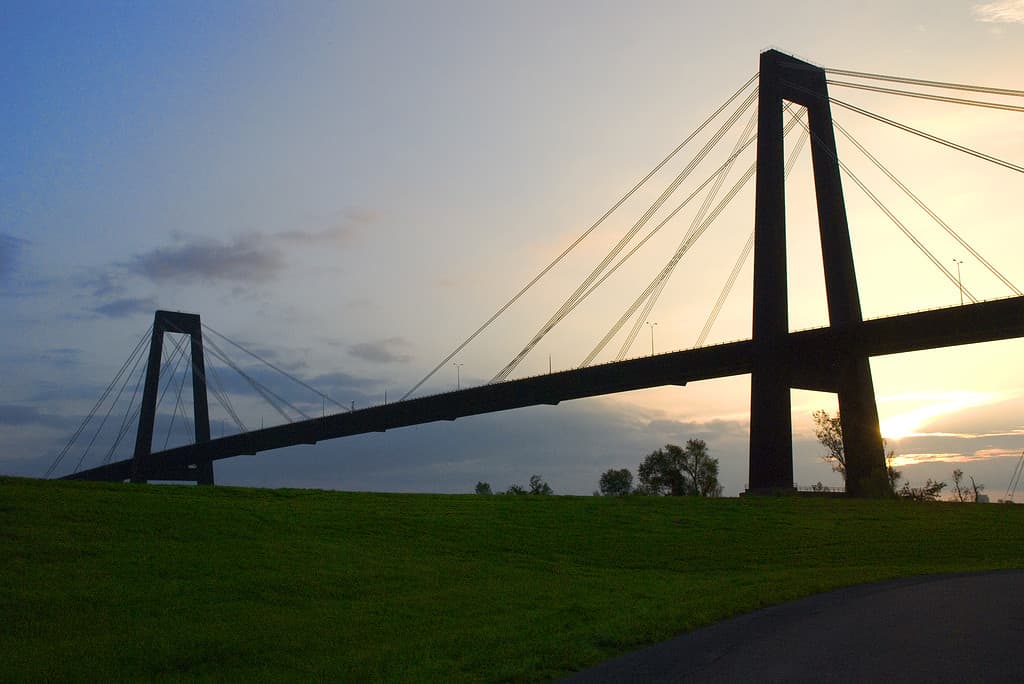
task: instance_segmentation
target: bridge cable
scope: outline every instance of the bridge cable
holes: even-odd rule
[[[120,399],[120,398],[131,379],[136,366],[145,354],[140,352],[137,356],[131,371],[125,375],[123,382],[96,430],[93,434],[88,444],[83,451],[73,470],[74,473],[79,471],[86,457],[89,453],[99,437],[106,423]]]
[[[224,390],[214,366],[212,364],[207,370],[206,377],[213,381],[207,385],[214,396],[232,419],[241,432],[246,432],[247,429],[235,410],[225,390]]]
[[[683,209],[705,189],[723,173],[731,167],[732,162],[756,140],[756,135],[751,137],[740,147],[739,151],[729,157],[713,172],[685,199],[679,204],[640,240],[608,270],[582,295],[574,307],[586,299],[592,294],[612,275],[632,257],[645,244],[677,215]]]
[[[104,456],[103,463],[109,463],[112,459],[114,453],[133,424],[137,425],[137,417],[140,411],[141,407],[133,409],[139,389],[148,369],[144,366],[139,368],[138,376],[132,396],[114,440]],[[161,373],[166,373],[169,368],[170,359],[161,358],[162,364]],[[180,343],[177,343],[175,353],[180,353]],[[140,355],[136,361],[136,365],[145,355]],[[166,355],[166,350],[163,351],[162,357]]]
[[[279,367],[255,353],[247,349],[238,343],[213,329],[204,323],[203,328],[226,341],[237,348],[285,376],[300,385],[316,394],[321,398],[330,402],[341,408],[348,410],[348,408],[328,395]]]
[[[139,369],[139,375],[133,395],[126,410],[121,426],[111,446],[103,458],[105,465],[111,462],[114,453],[130,430],[133,424],[137,425],[137,419],[141,411],[141,405],[132,411],[141,381],[148,370],[144,367]],[[165,377],[170,371],[171,362],[177,359],[173,372],[176,372],[183,358],[183,338],[174,342],[175,347],[172,353],[167,355],[167,349],[162,350],[162,363],[159,377]],[[156,407],[158,408],[168,389],[168,385],[165,384],[164,390],[157,400]]]
[[[752,231],[748,237],[713,307],[707,319],[694,344],[694,348],[701,347],[706,340],[719,314],[732,290],[741,270],[746,263],[752,251],[754,240],[754,235]]]
[[[843,161],[838,159],[832,151],[828,149],[816,134],[810,131],[811,135],[850,178],[872,201],[904,234],[933,264],[950,282],[957,286],[972,303],[978,303],[977,299],[957,278],[914,234],[849,168]]]
[[[783,83],[820,101],[827,100],[832,103],[861,115],[889,125],[905,132],[911,133],[925,139],[989,162],[1020,173],[1024,173],[1024,167],[981,152],[915,128],[830,96],[826,97],[817,92],[783,79]]]
[[[607,345],[628,321],[654,290],[666,270],[674,267],[673,260],[677,260],[675,254],[670,261],[645,289],[641,294],[612,327],[579,366],[584,367],[589,365],[593,360]],[[677,254],[681,257],[703,233],[754,175],[755,165],[752,164],[700,227],[698,231],[689,242],[681,246]]]
[[[176,399],[174,408],[164,441],[163,450],[166,450],[173,428],[174,423],[178,415],[181,404],[181,399],[186,379],[189,374],[187,369],[182,372],[176,395]],[[190,428],[187,422],[185,428]],[[194,434],[194,430],[187,430]],[[183,421],[186,419],[183,414]],[[174,372],[177,373],[177,367]]]
[[[247,429],[235,411],[226,392],[220,384],[213,365],[209,366],[210,375],[216,386],[207,382],[207,376],[204,372],[199,374],[201,379],[208,388],[218,402],[225,410],[239,428],[241,432],[246,432]],[[183,335],[188,335],[188,333],[183,332],[171,323],[167,323],[176,332]],[[208,331],[215,334],[220,334],[204,325]],[[192,366],[193,373],[196,371],[196,365],[193,361]]]
[[[840,124],[833,122],[834,126],[843,135],[880,170],[939,225],[990,272],[1013,292],[1017,296],[1024,295],[1015,285],[979,253],[950,226],[929,207],[844,128]]]
[[[710,216],[702,225],[697,235],[688,243],[681,248],[652,280],[641,294],[611,328],[579,366],[583,367],[589,365],[593,360],[607,345],[628,321],[656,288],[666,271],[675,266],[672,262],[676,260],[676,255],[680,256],[685,253],[718,216],[725,207],[754,175],[754,165],[752,164]]]
[[[678,258],[668,271],[662,273],[658,284],[648,297],[641,312],[636,318],[621,347],[615,360],[621,360],[625,357],[664,290],[679,260]],[[728,170],[717,178],[714,184],[705,196],[704,200],[694,217],[681,243],[686,243],[695,232],[707,215],[710,208],[721,189],[727,176]],[[732,151],[734,156],[742,146],[743,141],[753,133],[757,122],[757,112],[755,111]],[[729,170],[733,167],[731,162]]]
[[[137,407],[132,411],[135,396],[129,406],[128,410],[131,415],[127,414],[116,439],[108,451],[104,460],[104,464],[110,463],[117,448],[130,429],[131,425],[137,422],[141,407]],[[241,432],[247,432],[246,428],[231,406],[229,400],[222,390],[209,386],[211,393],[222,407],[228,412]],[[207,370],[211,371],[214,382],[219,382],[213,368],[212,364]],[[140,373],[139,377],[140,383],[144,373]],[[189,421],[189,428],[191,431],[191,425]],[[201,378],[205,374],[200,373]]]
[[[118,372],[68,441],[44,473],[44,479],[48,479],[53,473],[65,457],[107,397],[133,360],[135,356],[144,345],[147,337],[151,334],[152,326],[150,326],[139,340],[135,347]]]
[[[677,251],[662,270],[651,282],[634,302],[610,329],[579,366],[583,367],[588,366],[609,343],[657,287],[666,271],[670,272],[678,261],[692,246],[754,175],[756,168],[756,162],[749,166],[741,178],[737,181],[724,198],[704,221],[696,231],[684,238]],[[791,120],[784,129],[787,134],[796,123]]]
[[[958,90],[1016,97],[1024,97],[1024,90],[1018,90],[966,84],[910,78],[831,68],[824,68],[827,73],[860,78],[901,83],[954,90]]]
[[[694,345],[695,348],[703,345],[707,338],[734,286],[739,274],[749,258],[752,251],[754,240],[754,232],[751,231],[704,325]],[[784,179],[788,179],[809,137],[806,131],[802,131],[790,155],[784,170]]]
[[[263,397],[289,424],[295,420],[285,412],[277,402],[285,405],[304,419],[309,420],[310,416],[247,374],[222,351],[212,338],[207,337],[205,347],[209,348],[212,354],[223,361],[245,379],[255,391]],[[330,398],[282,370],[218,332],[203,324],[208,331],[222,338],[292,380],[307,387],[317,394],[325,398]],[[180,332],[175,326],[175,332]]]
[[[618,242],[584,280],[562,306],[534,336],[527,344],[490,382],[492,383],[504,381],[526,356],[578,303],[581,297],[593,283],[642,228],[664,204],[742,115],[757,100],[757,92],[753,91],[728,118],[698,153],[674,179],[634,225]]]
[[[272,390],[250,376],[229,358],[217,345],[212,339],[207,339],[206,344],[210,349],[212,353],[245,379],[254,390],[278,413],[290,424],[295,421],[278,403],[285,405],[308,421],[309,416]]]
[[[955,104],[1017,112],[1024,112],[1024,106],[958,98],[947,96],[903,90],[843,81],[838,81],[829,79],[825,82],[830,85],[874,92]]]
[[[901,123],[835,98],[827,98],[833,103],[854,112],[934,142],[1019,173],[1024,173],[1024,167],[978,151]]]
[[[103,459],[103,465],[108,464],[112,461],[113,456],[124,437],[130,429],[132,424],[135,423],[135,418],[139,413],[138,409],[132,410],[135,406],[135,402],[138,397],[146,371],[146,367],[140,367],[137,374],[137,378],[134,389],[120,426],[117,432],[115,439],[106,453]],[[138,359],[141,360],[141,354]]]
[[[577,306],[597,278],[654,215],[696,167],[707,155],[737,120],[755,102],[757,92],[753,92],[727,120],[689,163],[676,177],[634,225],[609,252],[577,289],[519,353],[491,382],[504,381],[526,355],[562,320]]]
[[[401,397],[400,401],[407,399],[505,312],[595,230],[613,213],[619,208],[641,187],[666,165],[716,118],[742,93],[759,77],[756,72],[692,133],[607,210],[603,215],[581,234],[521,289],[439,363],[425,376]]]
[[[1012,503],[1022,475],[1024,472],[1024,451],[1022,451],[1020,458],[1016,463],[1014,471],[1010,478],[1005,496],[1005,500]]]

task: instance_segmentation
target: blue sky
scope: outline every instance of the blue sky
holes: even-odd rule
[[[4,3],[0,4],[0,119],[0,304],[5,319],[0,354],[0,473],[40,475],[128,355],[158,307],[191,312],[339,399],[362,405],[403,394],[756,71],[758,52],[774,46],[824,66],[1017,88],[1024,49],[1024,10],[1019,2],[871,2],[825,7],[818,3],[537,2],[211,3]],[[631,466],[663,443],[702,435],[722,462],[727,494],[745,487],[748,378],[736,378],[429,426],[217,464],[223,482],[414,491],[470,491],[478,479],[502,488],[541,472],[558,491],[587,494],[605,468]],[[911,480],[946,477],[958,463],[1000,496],[1023,444],[1018,341],[872,361],[879,404]],[[842,120],[1020,286],[1019,177],[896,136],[845,115]],[[846,184],[865,314],[880,315],[956,303],[957,293]],[[690,347],[750,227],[750,197],[741,196],[690,262],[683,262],[653,313],[659,350]],[[458,357],[464,385],[487,381],[512,357],[632,219],[615,223]],[[577,364],[679,240],[679,231],[659,243],[555,331],[516,372],[525,375]],[[944,108],[844,92],[841,97],[1020,164],[1019,114]],[[806,199],[794,194],[790,254],[793,328],[824,323],[819,258]],[[809,432],[809,412],[834,405],[831,396],[794,393],[798,481],[834,480]],[[750,335],[749,264],[709,341]],[[967,258],[963,278],[982,298],[1007,295]],[[422,392],[451,389],[456,369],[444,368]],[[945,261],[963,255],[921,226]],[[252,423],[275,415],[243,399]],[[806,165],[797,165],[792,185],[806,187]],[[642,336],[630,352],[641,355],[649,339]]]

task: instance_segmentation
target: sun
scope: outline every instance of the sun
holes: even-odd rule
[[[921,430],[926,423],[939,416],[953,413],[967,408],[991,403],[994,399],[994,395],[987,393],[959,391],[903,395],[883,400],[883,404],[887,402],[911,406],[916,403],[917,407],[880,419],[881,435],[886,439],[895,440],[922,434]]]

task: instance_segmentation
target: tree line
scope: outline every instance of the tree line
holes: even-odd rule
[[[605,496],[646,495],[721,497],[723,489],[719,481],[719,461],[710,456],[706,443],[699,439],[689,439],[684,447],[668,444],[646,456],[637,468],[637,483],[635,487],[632,472],[627,468],[606,470],[600,477],[598,494]]]
[[[637,469],[637,483],[635,487],[633,474],[628,468],[610,469],[600,476],[598,494],[606,496],[647,495],[720,497],[723,489],[719,481],[719,467],[718,460],[710,456],[706,443],[699,439],[689,439],[685,447],[669,444],[651,453],[642,460]],[[504,491],[497,494],[512,495],[550,495],[554,493],[551,487],[538,475],[532,475],[528,487],[512,484]],[[482,495],[495,494],[489,482],[480,481],[476,484],[475,493]]]
[[[512,484],[503,492],[499,494],[514,495],[551,495],[554,493],[552,488],[538,475],[531,475],[528,488],[518,484]],[[491,486],[488,482],[478,481],[475,490],[475,494],[486,495],[492,495],[493,493]]]

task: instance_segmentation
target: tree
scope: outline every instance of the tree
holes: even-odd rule
[[[977,502],[980,494],[985,485],[978,485],[974,480],[973,476],[969,476],[971,483],[970,489],[963,480],[964,475],[962,469],[955,469],[953,472],[954,488],[954,494],[959,502]]]
[[[505,494],[510,495],[526,495],[527,493],[525,489],[521,485],[513,484],[506,490]]]
[[[914,488],[910,486],[909,482],[905,483],[898,493],[899,497],[919,501],[933,501],[937,500],[941,492],[948,484],[943,481],[934,481],[929,478],[923,487],[918,488]]]
[[[600,493],[605,496],[624,496],[630,494],[632,488],[633,476],[629,469],[624,468],[619,470],[610,469],[601,475],[599,483]]]
[[[718,480],[719,467],[717,459],[711,457],[703,440],[689,439],[685,448],[670,444],[648,455],[638,467],[639,489],[648,494],[680,496],[689,495],[720,497],[723,489]]]
[[[706,444],[703,440],[695,439],[689,439],[684,452],[685,457],[681,465],[684,471],[688,475],[695,494],[699,496],[710,497],[720,497],[723,489],[718,480],[719,466],[717,459],[710,457]]]
[[[954,494],[959,502],[965,502],[970,501],[970,491],[962,480],[963,480],[963,471],[958,468],[953,470],[953,478]]]
[[[821,458],[830,464],[834,472],[839,472],[846,480],[846,462],[840,413],[836,411],[834,417],[823,410],[817,410],[811,415],[815,425],[815,435],[817,439],[829,452]],[[886,455],[886,465],[889,488],[893,493],[897,493],[897,485],[902,476],[900,472],[895,470],[893,466],[894,451],[888,451]],[[884,452],[886,446],[886,442],[883,438],[882,443]]]
[[[846,473],[846,468],[841,421],[839,411],[833,417],[823,410],[817,410],[811,415],[815,425],[815,435],[817,439],[829,452],[821,458],[831,465],[833,471],[841,473],[845,481]]]
[[[553,494],[552,488],[538,475],[532,475],[530,479],[530,488],[529,493],[533,495],[549,495]]]
[[[477,485],[476,483],[475,493],[479,495],[492,495],[492,490],[490,484],[486,482],[478,481]]]

